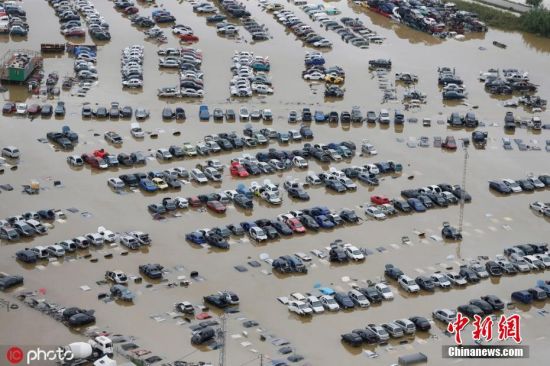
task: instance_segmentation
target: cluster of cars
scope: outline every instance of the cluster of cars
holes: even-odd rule
[[[232,58],[233,65],[231,67],[233,76],[230,82],[230,92],[231,96],[242,97],[250,97],[254,94],[264,95],[273,93],[271,80],[268,75],[270,68],[270,63],[268,57],[256,56],[253,52],[241,51],[236,51]]]
[[[544,189],[550,186],[550,175],[546,174],[537,176],[530,176],[523,179],[515,180],[507,178],[498,180],[489,181],[489,188],[494,191],[503,194],[508,194],[526,192],[531,192],[540,189]]]
[[[157,96],[162,97],[191,97],[200,98],[204,96],[203,72],[201,72],[202,54],[201,50],[190,48],[170,48],[160,50],[157,52],[160,57],[159,61],[159,67],[166,68],[176,68],[180,70],[179,83],[179,87],[166,87],[158,89]]]
[[[501,299],[494,295],[486,295],[471,300],[468,304],[458,306],[456,310],[460,311],[463,315],[473,318],[475,314],[481,317],[490,315],[496,312],[500,312],[504,309],[505,305]],[[432,315],[434,319],[446,324],[456,321],[457,311],[451,309],[443,308],[441,309],[437,309],[432,312]]]
[[[424,212],[428,209],[438,206],[439,207],[446,207],[454,204],[458,204],[463,197],[465,203],[471,202],[472,198],[470,194],[462,189],[459,185],[451,185],[446,183],[442,183],[437,185],[431,185],[424,187],[413,189],[402,190],[401,194],[406,200],[394,200],[392,203],[397,209],[405,213],[413,211],[420,212]]]
[[[234,0],[218,0],[219,3],[224,10],[226,12],[231,16],[235,18],[243,18],[250,17],[250,12],[246,9],[245,5]]]
[[[321,81],[326,83],[325,94],[326,97],[343,97],[344,93],[344,89],[339,85],[344,83],[345,79],[345,72],[340,66],[324,67],[325,61],[324,56],[318,52],[307,52],[304,61],[306,69],[302,73],[302,77],[304,80]]]
[[[328,22],[324,25],[327,30],[332,30],[341,36],[342,40],[355,46],[362,49],[366,49],[370,43],[382,43],[384,38],[365,26],[361,20],[357,18],[344,17],[340,19],[343,26],[339,25],[337,22],[333,21]]]
[[[544,280],[538,280],[535,286],[525,290],[521,290],[512,292],[511,296],[512,300],[520,302],[524,304],[529,304],[535,301],[543,301],[547,300],[550,296],[550,281]]]
[[[127,187],[132,188],[136,187],[145,192],[154,192],[172,189],[180,190],[182,186],[180,179],[191,177],[194,174],[203,173],[197,169],[192,170],[190,174],[185,167],[177,167],[161,171],[151,171],[147,173],[143,172],[132,173],[120,175],[119,177],[112,177],[107,180],[107,184],[115,191],[119,191]]]
[[[162,24],[175,22],[176,19],[168,10],[164,9],[157,9],[152,11],[152,17],[156,24]]]
[[[491,265],[497,272],[493,271],[492,275],[497,276],[502,275],[502,273],[513,274],[520,272],[527,272],[531,271],[544,270],[550,267],[550,261],[547,244],[532,244],[520,244],[504,249],[504,255],[508,258],[507,260],[501,256],[498,256],[495,261],[496,267],[492,262]],[[500,268],[500,274],[497,268],[498,265]]]
[[[0,239],[7,241],[17,241],[23,238],[30,238],[39,235],[46,235],[48,231],[48,227],[43,223],[45,222],[54,220],[56,217],[56,211],[49,209],[41,210],[35,212],[27,212],[21,215],[16,216],[12,216],[0,221]]]
[[[443,100],[460,100],[466,98],[465,88],[463,86],[463,80],[456,74],[455,70],[448,67],[439,67],[438,70],[438,85],[443,88],[442,93]]]
[[[75,8],[82,16],[86,22],[90,36],[95,40],[102,41],[107,41],[111,39],[111,35],[109,31],[109,25],[101,15],[95,8],[93,3],[89,0],[75,0]]]
[[[194,33],[194,31],[190,26],[182,24],[176,24],[171,27],[172,31],[173,34],[177,36],[180,40],[182,42],[188,43],[193,43],[198,41],[200,39]]]
[[[460,128],[464,127],[469,128],[475,128],[479,126],[479,122],[474,112],[471,111],[462,116],[457,112],[452,112],[450,116],[447,119],[447,124],[451,127],[456,128]]]
[[[283,25],[305,43],[317,48],[331,48],[332,44],[329,40],[319,34],[309,25],[303,22],[292,11],[283,9],[272,12],[274,17],[275,17],[276,21]]]
[[[232,235],[239,236],[248,235],[248,237],[256,242],[264,242],[270,240],[274,240],[280,237],[286,237],[296,234],[300,234],[304,233],[308,230],[316,231],[323,227],[328,228],[337,225],[342,225],[346,222],[351,223],[358,223],[358,218],[354,211],[349,209],[342,209],[339,213],[330,211],[327,207],[315,207],[299,211],[291,211],[285,214],[281,214],[273,219],[261,219],[254,221],[246,221],[239,224],[232,224],[222,227],[217,227],[213,229],[204,229],[195,231],[187,234],[186,238],[189,242],[200,245],[207,242],[213,245],[206,234],[211,232],[217,235],[216,239],[222,241],[224,245],[228,248],[227,239]],[[245,187],[238,187],[237,192],[242,195],[252,198],[252,194],[250,190]],[[328,225],[329,220],[333,226]]]
[[[26,12],[23,8],[18,2],[10,1],[0,4],[0,33],[8,33],[13,36],[26,36],[29,30],[29,26],[26,19]]]
[[[421,316],[412,316],[414,317],[399,319],[378,325],[374,324],[369,324],[364,328],[355,329],[348,333],[342,334],[341,337],[342,342],[353,347],[359,347],[365,344],[387,343],[390,338],[400,338],[404,336],[414,336],[416,331],[425,332],[429,331],[431,328],[431,324],[429,320]]]
[[[60,24],[60,33],[66,37],[73,37],[77,38],[84,37],[86,33],[81,21],[81,18],[77,11],[73,6],[73,1],[61,0],[58,1],[54,0],[50,0],[49,3],[54,8],[56,16],[59,18]]]
[[[140,11],[139,10],[135,5],[133,1],[129,0],[115,0],[114,3],[114,7],[121,12],[126,15],[132,15],[136,14]]]
[[[516,69],[490,69],[486,72],[480,73],[479,79],[484,82],[485,89],[492,94],[511,94],[515,92],[534,92],[537,90],[537,86],[529,81],[529,73]]]
[[[18,116],[27,116],[34,117],[39,115],[44,118],[48,118],[55,114],[55,117],[63,118],[66,112],[65,105],[64,101],[58,101],[55,107],[47,103],[42,105],[36,104],[27,105],[26,103],[19,103],[7,102],[3,105],[2,110],[2,115],[10,115],[14,114]]]
[[[82,84],[80,89],[85,92],[91,88],[93,82],[95,82],[98,78],[98,74],[96,66],[97,58],[97,52],[94,47],[86,46],[79,46],[74,52],[75,59],[73,67],[74,72],[76,77]]]
[[[55,144],[63,150],[72,150],[78,141],[78,134],[72,131],[69,126],[63,126],[61,132],[48,132],[46,136],[49,141]]]
[[[82,106],[81,111],[81,115],[83,119],[88,119],[92,118],[101,119],[107,119],[107,118],[115,120],[119,118],[128,119],[135,115],[136,120],[141,121],[147,119],[149,116],[149,110],[142,108],[136,108],[135,112],[131,106],[122,106],[117,102],[111,102],[110,107],[98,106],[94,109],[92,105],[87,103]]]
[[[107,169],[111,167],[141,165],[146,163],[146,157],[143,153],[138,151],[130,154],[121,153],[117,156],[109,153],[103,149],[98,149],[88,153],[82,154],[81,156],[75,155],[68,156],[66,160],[69,165],[73,167],[80,167],[86,164],[95,169]],[[115,133],[108,133],[105,134],[105,138],[116,139]]]
[[[149,17],[146,16],[142,16],[138,14],[133,14],[128,17],[133,25],[137,26],[137,27],[149,29],[155,26],[155,22]]]
[[[60,258],[69,253],[73,253],[81,249],[87,249],[91,246],[97,248],[101,248],[106,243],[114,243],[118,242],[129,249],[135,250],[142,246],[146,246],[151,245],[151,240],[148,234],[140,231],[135,231],[117,234],[103,227],[98,227],[97,231],[73,238],[61,241],[48,246],[37,246],[17,251],[15,256],[17,260],[26,263],[33,264],[40,260],[46,260],[49,258]]]
[[[123,49],[121,56],[121,66],[122,86],[129,88],[142,88],[143,84],[143,75],[144,47],[141,45],[133,45]]]

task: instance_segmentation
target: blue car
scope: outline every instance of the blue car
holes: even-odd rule
[[[415,198],[409,198],[407,201],[408,204],[417,212],[424,212],[426,211],[426,207],[425,206],[419,199]]]
[[[240,225],[245,231],[250,231],[248,230],[252,227],[256,227],[258,226],[255,222],[251,221],[244,221],[246,222],[241,222]]]
[[[210,116],[209,109],[208,111],[208,106],[204,105],[201,105],[199,108],[199,119],[203,121],[205,121],[209,120]]]
[[[516,291],[511,294],[511,298],[524,304],[529,304],[533,301],[533,297],[529,291],[524,290],[522,291]]]
[[[150,179],[144,178],[146,179],[141,179],[139,183],[139,187],[143,190],[147,192],[153,192],[157,191],[157,187]]]
[[[200,232],[194,231],[196,232],[193,232],[186,234],[185,238],[189,241],[194,244],[204,244],[206,241],[203,234]]]
[[[326,120],[326,116],[324,112],[317,110],[314,114],[314,118],[315,122],[325,122]]]
[[[313,216],[324,215],[328,215],[331,213],[329,209],[325,206],[316,206],[310,209],[312,217]]]
[[[320,227],[325,228],[332,228],[335,226],[334,222],[330,220],[327,216],[323,215],[319,215],[315,217],[316,222],[318,223]]]
[[[324,287],[319,290],[323,295],[334,295],[335,293],[335,292],[332,288],[326,287]]]
[[[245,185],[243,184],[239,184],[236,189],[237,193],[245,195],[247,198],[251,199],[253,198],[253,194],[251,190]]]

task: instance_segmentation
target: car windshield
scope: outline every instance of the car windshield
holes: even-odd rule
[[[382,291],[380,292],[387,293],[391,292],[391,290],[387,287],[383,287],[379,289]]]
[[[312,307],[320,307],[322,306],[320,302],[321,301],[312,301],[311,304]]]

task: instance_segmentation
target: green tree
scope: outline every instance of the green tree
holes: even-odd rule
[[[541,5],[542,1],[543,0],[526,0],[526,2],[527,4],[533,6],[531,7],[537,8]]]

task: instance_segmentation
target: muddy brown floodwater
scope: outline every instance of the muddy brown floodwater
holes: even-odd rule
[[[397,362],[398,356],[418,351],[427,354],[432,365],[448,365],[467,361],[441,359],[441,346],[453,343],[439,324],[433,326],[430,335],[419,335],[405,344],[352,349],[341,344],[339,335],[357,328],[415,315],[430,317],[434,308],[454,308],[484,294],[494,294],[509,302],[512,291],[531,287],[547,273],[533,273],[484,280],[479,284],[434,294],[408,295],[390,281],[396,300],[362,310],[319,315],[305,321],[293,315],[275,299],[295,291],[316,293],[315,284],[348,291],[351,284],[382,277],[385,263],[392,263],[413,277],[442,269],[482,255],[493,257],[506,247],[519,243],[548,241],[550,222],[529,210],[530,201],[550,202],[548,190],[502,197],[489,192],[487,180],[550,173],[549,155],[544,149],[544,141],[550,137],[547,129],[536,135],[525,129],[517,129],[513,135],[506,135],[502,127],[505,111],[501,99],[490,97],[476,77],[488,68],[517,68],[527,71],[542,97],[550,97],[550,40],[531,35],[490,30],[485,34],[469,35],[465,41],[438,40],[343,1],[326,3],[341,9],[343,16],[354,16],[387,39],[363,51],[341,41],[336,33],[323,30],[295,5],[283,4],[333,43],[335,48],[325,54],[328,65],[339,65],[346,71],[345,98],[338,101],[324,100],[322,86],[305,82],[300,78],[306,47],[254,1],[244,2],[256,20],[268,26],[272,39],[259,43],[251,42],[250,35],[241,29],[242,39],[230,40],[216,36],[215,28],[206,24],[204,17],[194,14],[190,2],[156,1],[177,17],[177,22],[191,26],[200,40],[195,46],[203,51],[204,100],[158,100],[156,88],[177,84],[177,73],[158,70],[156,52],[160,46],[150,42],[105,0],[95,0],[96,7],[110,25],[112,40],[98,46],[99,81],[84,99],[63,91],[59,98],[67,104],[67,116],[62,120],[0,117],[0,146],[15,145],[23,151],[19,169],[0,175],[0,183],[14,185],[14,191],[0,193],[0,218],[45,208],[74,208],[91,213],[91,218],[68,212],[66,222],[55,222],[48,235],[25,242],[0,244],[0,271],[25,276],[25,286],[0,296],[12,302],[19,291],[45,289],[48,301],[96,310],[98,329],[135,336],[136,343],[169,361],[177,360],[218,362],[218,351],[191,346],[189,324],[170,318],[174,303],[185,300],[200,305],[203,296],[227,288],[241,296],[240,313],[227,316],[226,365],[260,364],[259,354],[265,355],[265,360],[285,358],[272,343],[260,340],[258,327],[245,329],[241,324],[244,318],[258,321],[265,333],[288,339],[296,353],[305,356],[300,365],[388,365]],[[408,122],[401,128],[360,125],[346,126],[313,123],[314,142],[353,140],[358,145],[367,137],[379,151],[376,157],[359,156],[329,166],[341,167],[385,160],[401,161],[405,169],[401,177],[386,177],[376,189],[359,184],[358,191],[341,195],[327,194],[324,188],[310,188],[310,202],[292,201],[286,194],[281,207],[256,204],[252,214],[231,207],[222,216],[190,209],[164,221],[153,220],[145,208],[165,196],[187,196],[233,188],[240,182],[251,183],[252,178],[238,181],[225,170],[223,184],[185,185],[180,193],[154,194],[131,193],[115,195],[106,185],[107,178],[121,174],[180,166],[193,168],[200,158],[162,164],[151,159],[145,168],[126,168],[97,172],[87,167],[72,170],[64,161],[70,153],[56,151],[49,145],[36,140],[66,124],[81,136],[75,155],[101,147],[116,152],[148,151],[188,141],[195,142],[207,134],[243,130],[244,122],[198,122],[198,104],[224,108],[270,108],[276,117],[268,126],[280,131],[295,128],[287,123],[288,112],[308,106],[314,110],[349,110],[356,104],[362,111],[403,108],[399,102],[382,104],[382,93],[374,76],[368,70],[368,59],[391,58],[394,72],[409,72],[419,75],[418,89],[429,96],[422,108],[404,113],[406,117],[433,118],[431,128]],[[464,208],[464,241],[460,244],[430,240],[428,235],[439,235],[442,221],[458,224],[459,210],[457,206],[377,222],[368,220],[360,224],[258,245],[232,240],[231,250],[224,252],[191,246],[183,236],[192,230],[278,215],[289,210],[324,205],[334,208],[354,208],[364,218],[361,206],[374,193],[398,198],[401,190],[445,182],[461,184],[464,156],[462,148],[450,153],[434,148],[408,148],[405,142],[423,136],[469,137],[470,131],[449,129],[437,119],[445,120],[452,111],[463,113],[473,108],[490,135],[486,150],[468,149],[467,190],[474,200]],[[120,256],[120,249],[104,249],[115,254],[108,260],[100,252],[90,251],[99,261],[63,259],[38,266],[24,266],[14,260],[15,251],[29,246],[49,244],[93,231],[101,224],[116,232],[139,230],[150,233],[154,244],[146,251]],[[307,276],[274,276],[264,261],[259,269],[245,264],[265,252],[274,257],[326,247],[337,238],[375,251],[362,264],[330,265],[314,257]],[[0,309],[0,345],[63,344],[84,338],[51,319],[21,304],[19,310]],[[196,270],[205,279],[184,287],[169,288],[163,284],[129,284],[137,296],[133,306],[98,300],[98,294],[109,290],[107,285],[98,285],[106,270],[118,269],[137,275],[139,264],[159,263],[171,271],[167,276],[171,282]],[[236,49],[269,57],[275,94],[236,101],[229,98],[231,56]],[[505,313],[521,313],[523,340],[530,348],[529,360],[467,360],[470,365],[541,365],[549,363],[548,334],[550,316],[539,313],[548,303],[538,303]],[[0,38],[1,54],[10,49],[39,49],[42,42],[64,42],[55,14],[46,1],[24,1],[31,30],[25,39]],[[130,137],[128,120],[110,121],[81,120],[80,109],[84,102],[106,106],[111,102],[150,109],[152,117],[142,124],[143,130],[158,133],[158,138],[138,141]],[[144,90],[122,90],[119,66],[121,49],[132,44],[145,45]],[[465,104],[455,105],[443,104],[437,84],[437,67],[452,66],[463,79],[469,94]],[[44,72],[57,71],[61,77],[72,74],[72,58],[46,55],[44,59]],[[29,96],[23,87],[9,86],[3,100],[45,104],[43,97]],[[542,147],[542,151],[503,150],[502,137],[519,138]],[[188,119],[182,123],[161,121],[161,110],[167,105],[185,107]],[[106,144],[101,135],[112,129],[125,138],[120,149]],[[44,189],[32,196],[20,193],[20,186],[36,178]],[[290,175],[304,180],[306,172],[295,170],[268,177],[278,184]],[[241,152],[219,154],[224,165]],[[177,40],[166,27],[169,48],[178,46]],[[310,169],[318,172],[330,168],[312,161]],[[141,14],[149,15],[154,8],[138,3]],[[380,357],[369,360],[362,350],[375,350]],[[413,245],[401,245],[401,236],[410,236]],[[494,39],[509,46],[504,50],[491,45]],[[530,118],[529,112],[518,109],[515,116]],[[244,264],[249,270],[241,274],[233,267]],[[539,113],[544,123],[550,121],[549,112]],[[62,180],[62,188],[54,188],[51,180]],[[417,237],[417,231],[427,233],[425,240]],[[151,316],[160,314],[165,321],[153,320]],[[388,249],[381,253],[373,249],[382,246]],[[80,290],[83,285],[91,286],[89,291]]]

